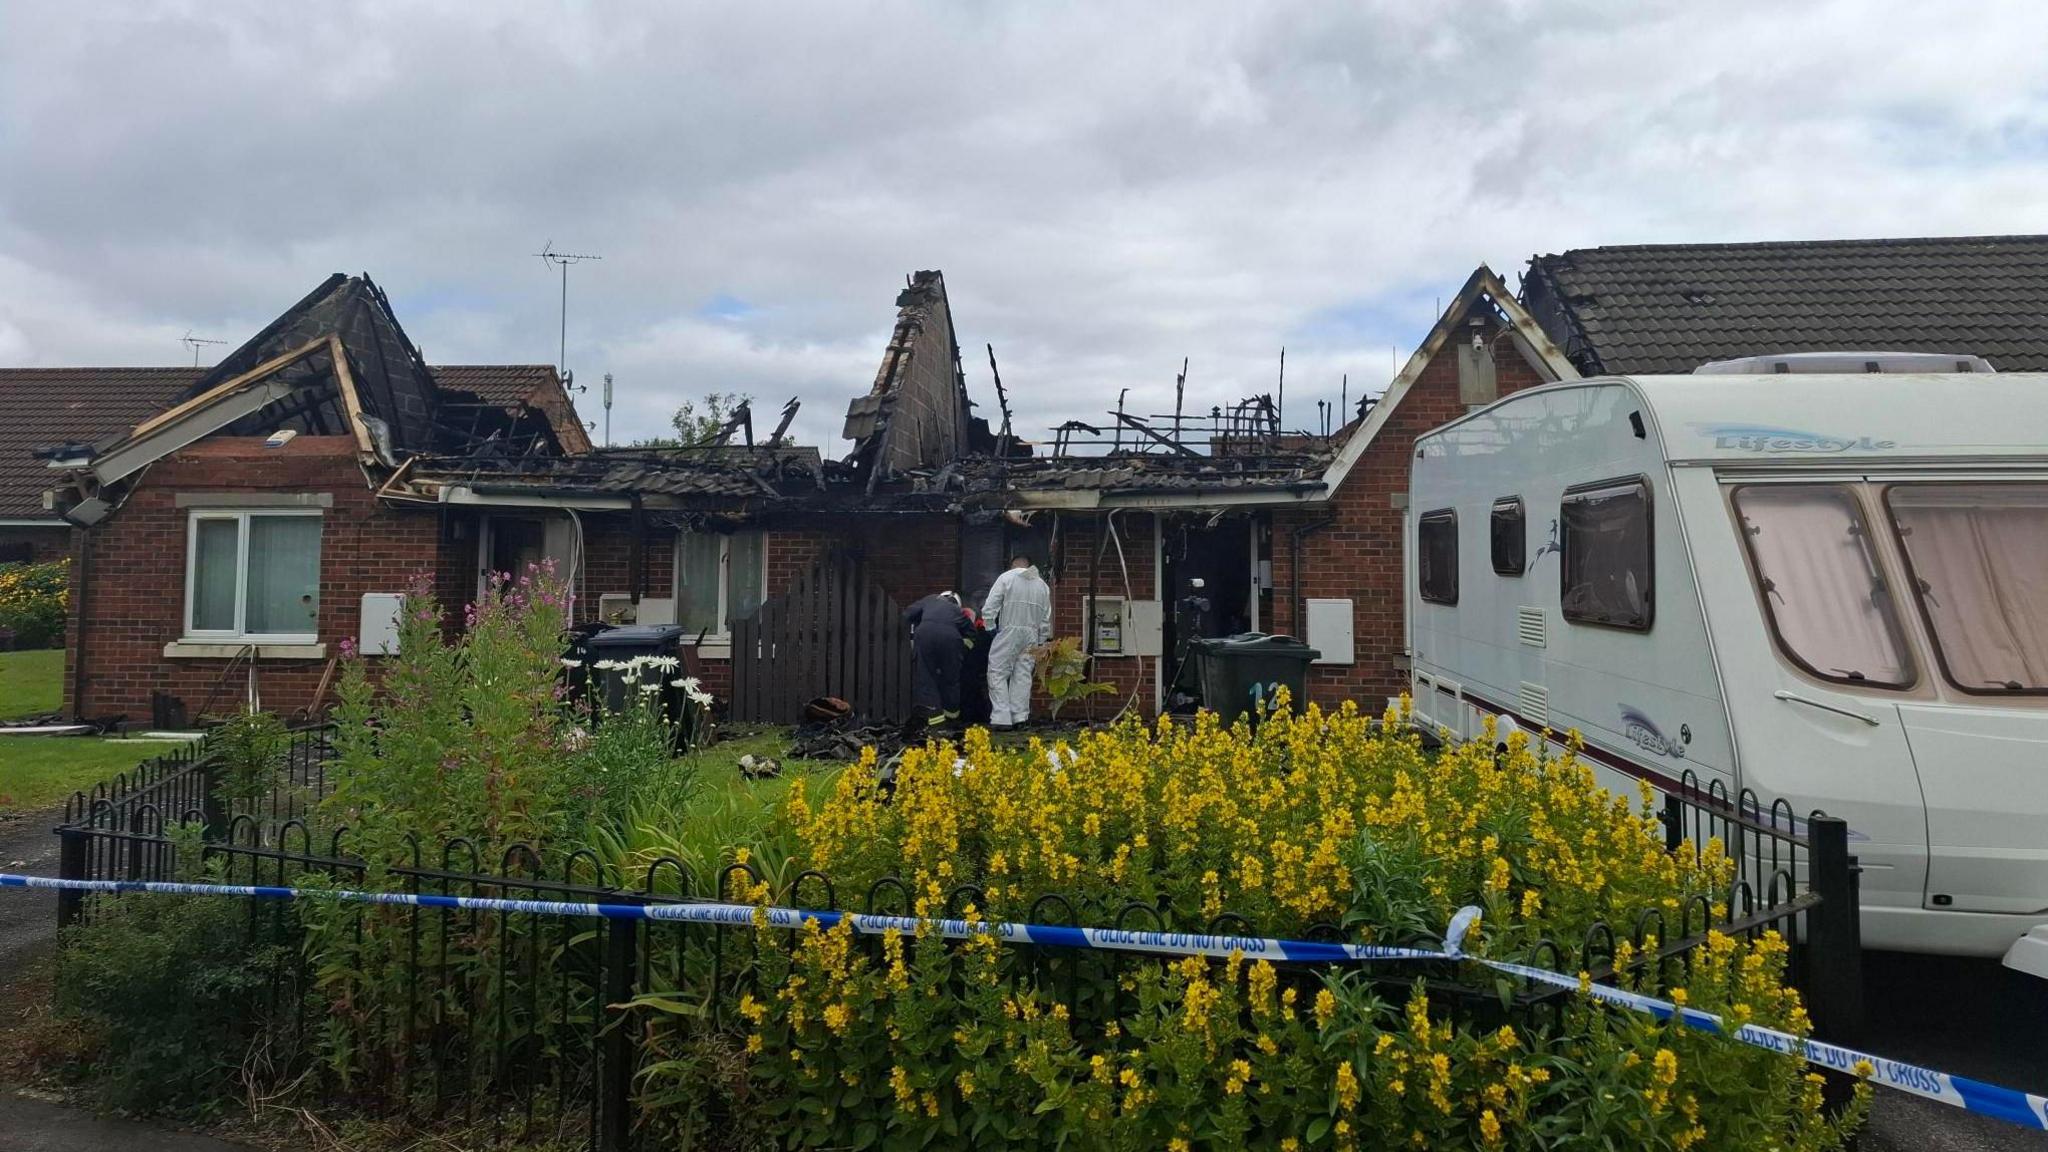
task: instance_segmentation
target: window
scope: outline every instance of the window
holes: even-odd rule
[[[729,636],[732,622],[753,616],[763,602],[765,586],[765,536],[759,532],[744,532],[727,535],[714,533],[685,533],[679,538],[677,568],[677,622],[691,635]]]
[[[306,642],[316,639],[319,604],[320,540],[322,521],[318,512],[193,512],[189,521],[186,620],[186,635],[198,638],[230,638]]]
[[[1490,521],[1491,558],[1493,570],[1498,574],[1506,576],[1521,576],[1526,567],[1525,524],[1524,507],[1520,497],[1497,499],[1492,506]]]
[[[1651,501],[1647,482],[1637,478],[1600,482],[1568,489],[1560,503],[1561,605],[1565,620],[1647,632],[1654,616]]]
[[[1921,608],[1945,674],[1956,687],[1971,694],[2048,693],[2048,484],[1937,484],[1894,485],[1885,498],[1911,570]]]
[[[1787,657],[1815,677],[1862,686],[1904,688],[1916,679],[1899,623],[1894,598],[1874,553],[1862,509],[1852,491],[1841,485],[1745,485],[1733,495],[1752,569],[1777,644]]]
[[[1419,520],[1417,557],[1420,594],[1425,601],[1456,605],[1458,598],[1458,556],[1456,514],[1454,510],[1445,509],[1426,513]]]

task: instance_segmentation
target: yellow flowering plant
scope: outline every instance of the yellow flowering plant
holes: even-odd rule
[[[940,743],[905,752],[890,791],[882,789],[872,755],[848,770],[819,798],[795,788],[784,812],[807,866],[832,876],[842,890],[858,891],[886,875],[902,879],[912,891],[948,893],[971,884],[989,914],[1022,919],[1050,893],[1112,915],[1132,900],[1161,908],[1176,925],[1204,927],[1226,910],[1268,935],[1297,935],[1317,925],[1344,925],[1364,940],[1435,938],[1462,905],[1483,906],[1483,933],[1498,949],[1544,936],[1577,940],[1593,922],[1630,923],[1646,908],[1660,908],[1674,922],[1684,899],[1725,893],[1732,866],[1715,842],[1702,853],[1665,851],[1664,832],[1646,808],[1597,789],[1590,768],[1574,756],[1545,757],[1518,733],[1498,755],[1491,736],[1431,753],[1397,710],[1372,718],[1348,704],[1334,712],[1286,710],[1284,703],[1257,726],[1221,727],[1209,712],[1188,723],[1165,717],[1152,727],[1131,719],[1067,742],[1001,749],[976,729],[960,744]]]
[[[1394,969],[1343,972],[1230,960],[1140,958],[1011,948],[990,934],[955,943],[924,933],[863,944],[844,926],[801,930],[788,952],[764,948],[743,1010],[748,1071],[786,1143],[891,1148],[959,1145],[1104,1149],[1209,1148],[1838,1148],[1860,1121],[1865,1095],[1832,1112],[1798,1060],[1573,998],[1563,1015],[1506,1015],[1468,997],[1439,997]],[[1670,854],[1648,809],[1603,794],[1575,756],[1542,757],[1518,738],[1426,752],[1399,712],[1374,720],[1351,709],[1271,713],[1260,726],[1129,722],[1061,744],[998,750],[980,733],[906,753],[886,796],[871,756],[814,799],[795,789],[783,815],[794,858],[852,892],[897,876],[919,916],[1030,920],[1062,906],[1090,923],[1137,903],[1172,925],[1203,926],[1230,911],[1260,932],[1285,936],[1339,923],[1351,939],[1431,938],[1459,906],[1479,904],[1484,924],[1467,945],[1495,955],[1519,953],[1538,937],[1573,938],[1595,919],[1629,923],[1637,912],[1724,891],[1731,868],[1716,846]],[[1673,995],[1708,1010],[1802,1034],[1809,1028],[1796,993],[1783,986],[1784,942],[1768,933],[1750,944],[1715,934],[1685,960],[1639,966],[1626,946],[1616,958],[1626,983],[1658,993],[1660,975],[1686,973]]]
[[[12,643],[17,648],[40,648],[62,644],[68,600],[68,560],[56,560],[42,563],[20,563],[0,564],[0,630],[13,632]]]

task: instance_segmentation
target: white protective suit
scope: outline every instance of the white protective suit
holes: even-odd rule
[[[1034,566],[1007,569],[995,580],[981,610],[986,623],[997,630],[989,653],[988,680],[992,708],[991,723],[1000,727],[1021,724],[1029,720],[1034,664],[1031,648],[1052,638],[1050,589]]]

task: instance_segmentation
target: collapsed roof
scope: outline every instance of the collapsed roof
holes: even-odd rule
[[[179,404],[141,423],[114,444],[82,453],[99,485],[116,483],[150,462],[208,435],[264,436],[282,430],[311,435],[341,435],[355,438],[364,461],[393,469],[412,457],[435,451],[484,451],[499,455],[551,456],[587,449],[588,442],[559,383],[536,377],[532,369],[507,366],[477,375],[476,384],[502,393],[520,386],[506,377],[524,376],[528,396],[551,393],[539,408],[522,399],[517,409],[487,400],[478,393],[445,393],[398,322],[384,294],[367,276],[334,275],[185,389]]]
[[[897,298],[898,318],[870,393],[850,403],[843,434],[856,443],[848,460],[867,471],[871,485],[919,469],[936,469],[972,450],[971,408],[942,272],[917,271]],[[989,440],[986,422],[980,422],[978,439]]]

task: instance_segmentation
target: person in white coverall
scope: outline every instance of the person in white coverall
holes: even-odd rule
[[[984,622],[996,632],[989,651],[988,680],[992,708],[991,727],[1000,730],[1023,724],[1029,720],[1034,660],[1031,650],[1052,637],[1050,589],[1028,557],[1020,555],[1011,561],[1011,566],[996,579],[982,606]]]

